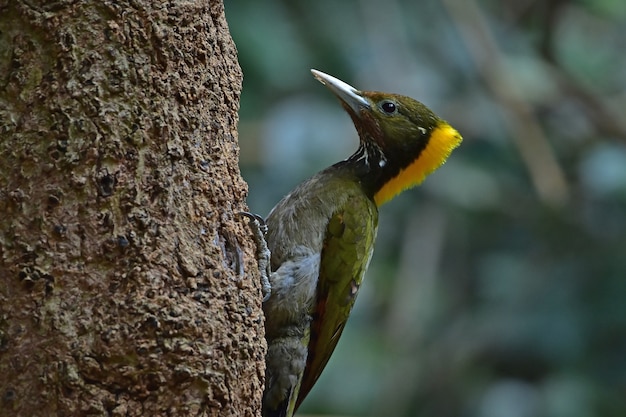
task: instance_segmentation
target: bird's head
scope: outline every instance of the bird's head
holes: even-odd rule
[[[372,180],[373,197],[377,205],[383,204],[405,189],[415,186],[422,182],[426,176],[443,164],[453,149],[459,145],[462,139],[458,132],[423,104],[409,97],[391,93],[360,91],[340,80],[317,70],[312,70],[314,77],[329,88],[340,100],[344,108],[349,114],[359,134],[361,145],[353,157],[363,161],[369,170],[368,178]]]

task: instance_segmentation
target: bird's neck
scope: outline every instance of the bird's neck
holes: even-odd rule
[[[392,153],[384,152],[373,138],[361,138],[360,145],[357,151],[344,162],[357,178],[366,194],[379,206],[390,200],[402,191],[420,184],[424,178],[436,169],[444,162],[451,152],[460,143],[461,138],[457,131],[445,122],[440,122],[429,134],[428,140],[417,142],[412,146]]]
[[[361,141],[359,147],[356,152],[347,159],[336,164],[337,169],[345,170],[356,177],[364,192],[373,202],[376,194],[383,186],[389,177],[393,174],[388,166],[388,162],[381,149],[376,146],[373,141]]]

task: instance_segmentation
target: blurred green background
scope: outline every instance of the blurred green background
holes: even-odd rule
[[[525,0],[514,2],[463,0],[402,0],[382,1],[226,0],[226,14],[245,76],[240,115],[241,170],[250,187],[249,207],[263,215],[296,184],[323,168],[350,155],[357,147],[356,131],[334,97],[308,73],[311,67],[332,74],[360,89],[402,93],[422,101],[459,130],[465,139],[446,164],[419,188],[409,191],[382,208],[375,254],[347,328],[323,375],[301,408],[301,413],[323,415],[380,416],[555,417],[626,416],[626,49],[626,3],[622,0]]]

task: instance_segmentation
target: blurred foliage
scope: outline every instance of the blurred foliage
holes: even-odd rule
[[[626,70],[623,42],[626,37],[626,4],[621,0],[526,0],[515,2],[464,0],[385,1],[226,0],[227,17],[245,75],[240,115],[241,169],[250,186],[250,209],[264,214],[298,182],[355,151],[358,141],[349,119],[329,92],[310,76],[309,67],[325,71],[361,89],[398,92],[421,100],[461,131],[465,141],[447,163],[418,189],[407,192],[382,208],[376,251],[354,311],[335,354],[301,410],[305,413],[369,416],[567,417],[626,416]]]

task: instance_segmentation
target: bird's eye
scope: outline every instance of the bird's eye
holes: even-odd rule
[[[388,114],[393,114],[397,112],[397,106],[394,102],[390,101],[383,101],[380,105],[380,107],[383,111],[384,112]]]

